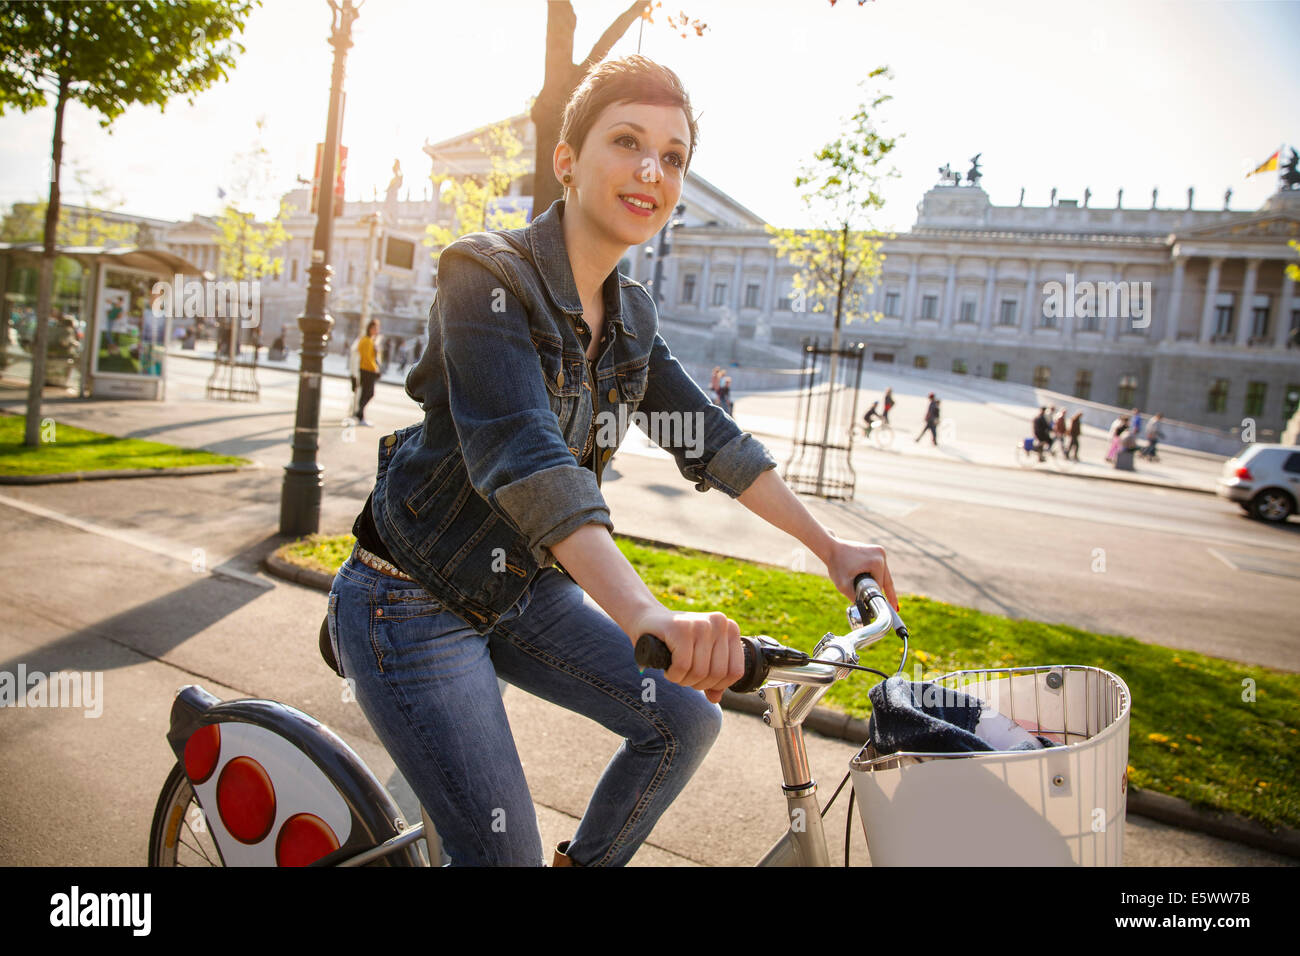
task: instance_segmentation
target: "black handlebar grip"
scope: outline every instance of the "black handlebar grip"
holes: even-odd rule
[[[666,671],[671,665],[672,659],[671,651],[664,642],[654,635],[650,634],[642,634],[638,640],[634,651],[636,663],[643,668],[657,669]]]
[[[871,607],[871,599],[877,596],[884,597],[873,577],[869,573],[863,572],[855,577],[854,581],[855,599],[858,609],[864,623],[869,623],[876,617],[876,613]]]
[[[740,637],[744,655],[744,673],[740,679],[729,688],[735,693],[749,693],[761,686],[767,680],[767,670],[766,663],[756,641],[748,637]],[[642,634],[633,651],[638,666],[666,671],[671,666],[672,658],[671,651],[663,641],[651,634]]]

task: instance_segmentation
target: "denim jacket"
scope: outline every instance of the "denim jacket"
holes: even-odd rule
[[[549,548],[588,522],[614,528],[599,486],[599,471],[616,450],[637,410],[663,425],[653,437],[674,456],[679,471],[701,491],[714,487],[735,498],[775,462],[764,447],[713,404],[672,355],[659,332],[656,306],[645,287],[613,270],[602,287],[608,341],[596,361],[594,382],[581,344],[582,312],[561,229],[564,200],[559,200],[524,229],[464,235],[440,253],[437,293],[429,316],[429,345],[406,379],[406,392],[424,408],[425,420],[381,439],[372,511],[378,533],[403,571],[483,634],[518,600],[539,569],[554,562]],[[595,470],[580,465],[590,449]]]

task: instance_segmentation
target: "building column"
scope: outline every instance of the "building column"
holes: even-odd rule
[[[980,328],[981,332],[988,334],[992,332],[994,303],[996,292],[996,285],[997,263],[995,259],[990,259],[987,270],[987,275],[984,299],[984,306],[981,317]]]
[[[1289,278],[1284,271],[1282,277],[1281,297],[1279,309],[1279,319],[1274,336],[1274,348],[1285,349],[1291,325],[1291,315],[1295,300],[1295,281]]]
[[[775,308],[776,301],[775,276],[776,254],[773,250],[769,256],[769,261],[768,265],[764,292],[760,299],[760,307],[770,318]]]
[[[709,281],[712,252],[712,245],[703,247],[702,266],[700,284],[700,294],[699,303],[696,307],[699,312],[708,309],[710,299]]]
[[[1034,327],[1035,320],[1041,309],[1036,307],[1039,303],[1037,275],[1038,261],[1030,259],[1026,282],[1026,294],[1022,330],[1025,335],[1031,334]]]
[[[1202,310],[1199,342],[1209,344],[1213,338],[1215,318],[1215,302],[1218,292],[1218,286],[1223,257],[1215,257],[1210,259],[1208,278]]]
[[[1121,322],[1128,321],[1116,315],[1107,315],[1105,319],[1104,334],[1104,341],[1113,342],[1117,341]],[[1119,283],[1126,283],[1127,266],[1121,264],[1119,270]],[[1127,285],[1123,286],[1127,291]]]
[[[1253,321],[1253,309],[1258,269],[1261,260],[1252,258],[1247,260],[1246,270],[1235,340],[1236,345],[1242,347],[1248,347]]]
[[[958,257],[954,256],[949,259],[949,263],[943,308],[941,314],[941,328],[945,331],[949,330],[953,325],[956,307],[956,280]]]
[[[735,249],[735,259],[733,273],[732,288],[733,314],[739,319],[740,311],[743,301],[741,286],[743,279],[743,258],[744,250],[742,246]]]
[[[1173,342],[1177,341],[1178,326],[1185,275],[1186,258],[1180,256],[1175,258],[1171,289],[1169,294],[1165,320],[1164,341]]]
[[[910,258],[909,276],[904,297],[902,319],[904,328],[909,328],[914,325],[916,308],[915,303],[919,269],[919,254],[912,254]]]

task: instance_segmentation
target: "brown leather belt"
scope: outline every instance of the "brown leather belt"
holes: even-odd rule
[[[414,583],[418,583],[411,577],[403,572],[394,565],[377,556],[363,548],[359,544],[354,546],[353,558],[364,565],[372,569],[396,578]]]

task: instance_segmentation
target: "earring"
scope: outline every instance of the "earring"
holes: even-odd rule
[[[562,181],[566,187],[571,183],[572,178],[570,174],[565,174]]]

